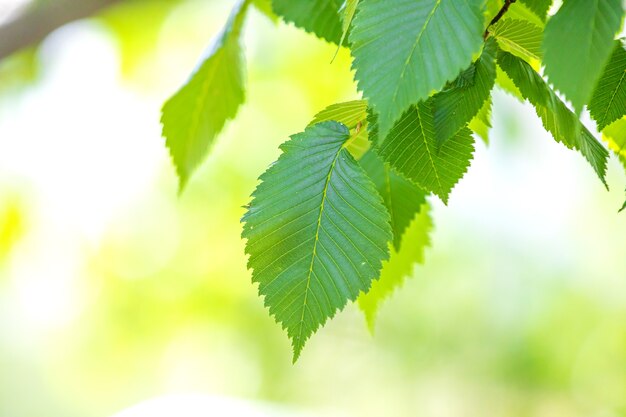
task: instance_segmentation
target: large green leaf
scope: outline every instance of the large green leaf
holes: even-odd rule
[[[433,117],[432,100],[428,100],[411,107],[394,126],[390,133],[379,148],[379,155],[398,172],[424,189],[437,195],[447,204],[450,191],[465,173],[470,164],[474,149],[474,142],[469,129],[465,128],[456,133],[454,137],[447,141],[438,149]]]
[[[369,149],[370,145],[368,138],[367,102],[363,100],[355,100],[353,101],[333,104],[316,114],[309,126],[326,121],[337,121],[347,126],[350,130],[351,134],[351,138],[346,147],[357,160]]]
[[[529,101],[534,106],[546,129],[551,132],[556,141],[562,143],[570,149],[577,149],[590,163],[602,182],[606,185],[605,177],[607,164],[608,152],[580,122],[575,114],[564,104],[536,71],[526,62],[507,52],[502,51],[498,52],[498,63],[516,85],[525,99]]]
[[[494,86],[496,74],[495,62],[496,46],[494,39],[487,39],[481,56],[471,68],[475,69],[471,83],[462,82],[459,87],[447,89],[433,96],[434,119],[437,141],[437,149],[471,121],[478,113],[488,99]]]
[[[371,148],[362,158],[359,162],[370,178],[374,183],[379,193],[382,197],[390,215],[393,235],[393,246],[396,251],[400,249],[404,233],[409,224],[426,200],[426,192],[408,180],[394,172]]]
[[[325,40],[334,43],[339,44],[342,34],[342,23],[339,12],[344,0],[272,0],[273,10],[287,22],[292,23],[296,26]]]
[[[544,21],[546,20],[547,14],[554,0],[521,0],[521,2],[527,6],[531,10],[540,18]]]
[[[410,106],[429,97],[433,91],[440,90],[450,81],[471,64],[473,56],[479,52],[483,43],[482,35],[484,28],[482,12],[483,0],[450,1],[432,0],[361,0],[358,12],[355,17],[350,38],[352,45],[353,67],[356,71],[355,77],[359,87],[379,117],[381,137],[385,137],[395,122]]]
[[[623,13],[622,0],[565,0],[556,15],[549,19],[545,29],[543,46],[545,51],[544,55],[545,73],[552,84],[570,100],[576,111],[580,112],[591,97],[593,90],[601,75],[603,69],[611,54],[614,37],[620,28]]]
[[[430,246],[430,234],[433,228],[429,205],[425,202],[419,212],[408,228],[404,237],[405,243],[400,250],[392,249],[390,259],[383,264],[380,278],[372,283],[371,289],[365,294],[361,294],[358,299],[358,304],[365,316],[369,328],[373,332],[375,317],[381,303],[392,294],[395,289],[401,286],[404,280],[412,275],[416,264],[423,264],[425,249]]]
[[[595,90],[589,105],[589,110],[592,116],[598,125],[598,130],[602,130],[607,126],[619,119],[626,114],[626,50],[624,46],[620,41],[615,41],[615,48],[611,57]]]
[[[253,271],[253,281],[259,283],[259,293],[264,296],[266,306],[287,331],[292,341],[295,362],[309,337],[350,300],[355,300],[360,291],[367,292],[373,280],[379,277],[382,261],[388,258],[388,243],[392,238],[389,215],[372,181],[344,147],[349,137],[349,130],[345,125],[335,122],[324,122],[308,127],[303,133],[295,135],[281,146],[283,154],[260,178],[261,182],[255,191],[248,210],[242,220],[245,224],[242,236],[247,239],[246,252],[250,255],[248,265]]]
[[[207,57],[185,85],[164,104],[162,111],[161,122],[163,126],[162,132],[179,176],[179,190],[183,189],[193,172],[203,160],[208,150],[228,120],[233,119],[244,100],[244,69],[243,56],[239,38],[248,5],[248,1],[240,1],[234,9],[223,31],[215,41]]]
[[[541,45],[543,36],[543,32],[541,28],[525,20],[513,19],[503,19],[491,28],[490,33],[497,39],[500,48],[522,58],[529,62],[531,59],[542,60],[542,55]]]

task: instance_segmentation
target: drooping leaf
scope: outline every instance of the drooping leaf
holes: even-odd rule
[[[475,68],[473,81],[472,85],[464,82],[458,87],[445,90],[433,96],[432,100],[434,113],[434,119],[437,142],[437,149],[471,121],[478,113],[489,97],[495,82],[496,72],[495,63],[496,47],[494,39],[487,39],[482,55],[472,67]]]
[[[542,54],[541,45],[543,36],[543,32],[541,28],[527,21],[515,19],[503,19],[491,28],[490,32],[496,39],[501,49],[510,52],[519,57],[527,61],[533,59],[538,60],[542,60]]]
[[[452,189],[465,173],[470,164],[474,149],[474,142],[469,129],[464,128],[457,132],[454,137],[447,141],[437,150],[437,144],[431,100],[417,104],[405,112],[401,118],[395,125],[379,148],[379,155],[398,172],[424,189],[437,195],[447,204],[449,194]]]
[[[214,42],[206,58],[192,76],[190,80],[163,105],[161,120],[163,127],[162,132],[179,176],[179,190],[183,189],[194,171],[203,160],[207,152],[227,121],[233,119],[244,100],[244,69],[243,56],[239,39],[248,5],[248,1],[240,1],[235,7],[223,31]]]
[[[358,305],[365,315],[370,331],[373,331],[376,315],[382,302],[393,293],[393,291],[401,286],[406,278],[411,276],[416,264],[423,264],[425,249],[430,246],[430,234],[433,228],[429,204],[425,203],[406,231],[404,238],[405,242],[400,250],[391,249],[390,259],[383,264],[380,278],[372,284],[371,289],[365,294],[361,294],[358,299]]]
[[[332,43],[339,44],[342,34],[342,23],[339,11],[344,0],[272,0],[273,9],[276,14],[280,16],[287,22],[291,23],[320,38]]]
[[[253,271],[253,281],[259,283],[259,293],[263,296],[271,314],[286,328],[294,349],[294,362],[298,357],[307,339],[350,300],[355,300],[360,292],[369,290],[372,280],[379,277],[382,261],[388,259],[388,243],[392,237],[387,210],[372,181],[344,147],[349,137],[349,129],[344,125],[331,121],[310,126],[302,133],[295,135],[281,146],[283,154],[261,177],[248,210],[241,221],[245,223],[242,236],[247,239],[246,253],[250,255],[248,265]]]
[[[410,106],[429,97],[433,91],[442,89],[445,85],[471,64],[473,56],[479,52],[483,43],[482,35],[484,28],[482,12],[483,0],[452,1],[430,0],[360,0],[359,10],[354,19],[350,40],[352,44],[353,65],[358,86],[379,117],[380,133],[383,139],[397,120]]]
[[[546,24],[543,41],[545,72],[551,84],[571,101],[576,111],[580,113],[584,105],[588,103],[594,89],[611,54],[614,37],[620,28],[623,13],[622,0],[565,0],[561,8]]]
[[[492,128],[491,121],[492,101],[491,96],[484,104],[479,112],[472,120],[469,124],[468,127],[482,139],[486,143],[484,144],[489,144],[489,130]]]
[[[603,183],[606,185],[605,177],[607,164],[608,152],[579,121],[577,117],[558,97],[537,72],[532,69],[529,64],[507,52],[502,51],[498,52],[498,63],[516,85],[525,99],[533,105],[544,126],[553,136],[556,141],[562,143],[570,149],[576,149],[587,159]]]
[[[545,26],[545,21],[541,18],[534,12],[525,4],[519,1],[513,3],[506,13],[507,18],[527,21],[543,29]]]
[[[363,100],[355,100],[352,101],[334,104],[317,113],[309,126],[326,121],[336,121],[345,125],[350,129],[351,135],[351,139],[346,146],[352,155],[357,159],[361,158],[369,148],[370,144],[368,140],[367,102]]]
[[[370,149],[362,158],[359,162],[363,168],[375,185],[385,204],[390,215],[393,235],[393,246],[396,251],[400,250],[404,232],[414,217],[426,200],[426,192],[408,180],[399,175],[392,169],[377,155],[375,151]]]
[[[527,6],[531,10],[542,20],[545,21],[549,10],[554,0],[521,0],[521,2]]]
[[[589,110],[593,118],[597,123],[600,131],[626,114],[626,50],[624,46],[620,41],[616,41],[614,50],[612,55],[595,90],[589,105]]]

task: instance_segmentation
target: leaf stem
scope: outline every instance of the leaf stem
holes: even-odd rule
[[[508,10],[511,5],[512,4],[516,2],[518,0],[505,0],[505,3],[496,15],[490,22],[487,27],[487,28],[484,33],[483,37],[486,41],[489,35],[489,27],[490,27],[498,22],[504,15]]]

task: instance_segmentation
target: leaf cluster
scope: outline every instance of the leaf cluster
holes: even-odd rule
[[[453,189],[471,166],[475,135],[487,141],[491,121],[492,93],[497,86],[532,105],[546,130],[560,143],[583,156],[604,185],[610,149],[626,162],[626,45],[615,38],[625,17],[621,0],[567,0],[555,11],[551,0],[271,0],[239,0],[230,18],[189,80],[163,105],[163,133],[183,188],[227,122],[233,118],[244,101],[244,62],[240,38],[247,10],[253,5],[273,19],[277,17],[339,47],[348,47],[361,100],[333,104],[316,115],[308,126],[281,145],[282,156],[264,172],[241,221],[252,277],[271,314],[287,330],[297,360],[307,339],[350,301],[357,300],[371,326],[379,303],[411,274],[416,263],[422,263],[432,227],[429,201],[435,197],[447,204]],[[608,145],[609,151],[579,120],[586,106]]]

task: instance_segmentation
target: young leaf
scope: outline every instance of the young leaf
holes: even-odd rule
[[[515,19],[503,19],[491,28],[490,32],[496,39],[501,49],[510,52],[519,57],[527,61],[532,59],[541,60],[542,56],[541,45],[543,36],[543,32],[541,28],[527,21]]]
[[[620,28],[623,13],[622,0],[565,0],[562,7],[548,22],[545,29],[543,45],[544,55],[545,73],[552,84],[570,100],[576,112],[580,113],[583,107],[591,97],[593,90],[612,51],[614,37]]]
[[[490,95],[495,83],[496,72],[495,63],[496,47],[494,39],[487,39],[482,55],[471,68],[475,68],[473,83],[469,85],[465,82],[459,87],[446,90],[432,96],[437,143],[437,149],[471,121],[478,113]]]
[[[542,20],[545,21],[549,10],[554,0],[521,0],[521,2],[527,6],[536,15]]]
[[[430,234],[433,228],[429,205],[425,202],[419,212],[408,228],[404,237],[405,243],[400,250],[392,249],[390,259],[383,264],[380,278],[372,283],[371,289],[365,294],[361,294],[358,299],[359,308],[363,311],[369,328],[373,331],[375,318],[380,305],[394,290],[402,285],[405,278],[410,277],[416,264],[423,264],[425,249],[430,246]]]
[[[320,38],[332,43],[339,44],[342,36],[342,24],[339,12],[344,0],[272,0],[273,8],[274,12],[288,22],[292,23],[296,26]]]
[[[485,144],[489,144],[489,131],[492,127],[491,122],[492,100],[490,96],[482,107],[479,112],[469,124],[468,127],[475,133],[483,140]]]
[[[403,234],[413,218],[426,201],[426,192],[411,182],[394,172],[371,148],[361,159],[359,163],[374,183],[385,204],[390,215],[393,235],[393,246],[396,251],[400,250]]]
[[[239,38],[249,1],[242,0],[235,7],[223,31],[214,42],[208,56],[183,87],[163,105],[161,120],[163,127],[162,132],[179,176],[179,190],[183,190],[193,172],[203,160],[208,150],[228,120],[233,119],[244,100],[244,68],[242,52]]]
[[[507,52],[499,51],[498,56],[498,63],[519,89],[524,98],[534,106],[538,115],[541,119],[545,128],[551,133],[556,141],[562,143],[570,149],[577,149],[589,162],[603,183],[607,185],[605,179],[608,154],[606,150],[580,122],[576,116],[567,107],[550,88],[544,80],[524,61]]]
[[[438,149],[436,138],[432,108],[431,99],[411,107],[395,125],[379,149],[379,155],[398,172],[424,189],[437,195],[447,204],[449,194],[457,182],[462,178],[470,164],[474,149],[474,142],[469,129],[465,128],[456,133],[454,137],[447,141]]]
[[[294,350],[294,362],[298,358],[307,339],[350,300],[355,300],[360,292],[369,290],[372,280],[378,278],[382,261],[388,258],[388,243],[392,237],[388,213],[374,185],[363,170],[344,147],[349,137],[349,130],[345,125],[331,121],[310,126],[302,133],[295,135],[281,146],[283,154],[260,178],[261,182],[255,190],[249,209],[242,219],[244,225],[242,237],[247,239],[246,253],[250,255],[248,265],[253,271],[253,281],[259,283],[259,293],[264,296],[266,306],[287,331]]]
[[[354,19],[350,40],[352,44],[353,67],[356,71],[355,77],[359,87],[379,117],[380,136],[384,138],[397,120],[411,105],[427,98],[433,91],[442,89],[445,85],[471,64],[473,55],[479,52],[483,43],[482,35],[484,28],[482,12],[483,0],[450,1],[432,0],[361,0],[359,10]]]
[[[361,158],[365,152],[369,149],[370,145],[368,138],[367,102],[363,100],[355,100],[353,101],[345,102],[331,105],[315,115],[314,119],[309,126],[326,121],[337,121],[347,126],[352,133],[350,142],[345,146],[356,159]]]
[[[626,50],[624,46],[620,41],[616,41],[613,53],[595,90],[588,107],[591,115],[598,125],[598,130],[602,131],[607,126],[619,119],[626,114]]]
[[[506,13],[506,17],[511,19],[522,20],[527,21],[543,29],[545,26],[545,20],[540,17],[534,12],[525,4],[519,1],[513,3]]]

